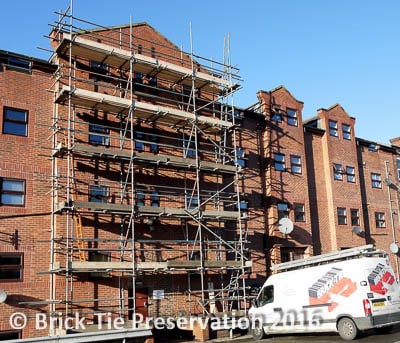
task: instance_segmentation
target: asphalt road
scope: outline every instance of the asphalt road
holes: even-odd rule
[[[258,341],[254,341],[250,336],[242,337],[242,339],[237,339],[239,343],[246,342],[244,343],[251,342],[253,343],[258,342],[271,342],[294,343],[308,343],[312,342],[319,343],[329,343],[338,342],[343,343],[348,341],[342,340],[338,334],[333,333],[331,334],[316,334],[312,335],[308,334],[286,335],[280,335],[272,336],[268,338]],[[360,337],[351,342],[358,343],[400,343],[400,326],[395,326],[391,333],[387,334],[376,334],[372,331],[361,334]],[[236,339],[231,341],[236,342]]]

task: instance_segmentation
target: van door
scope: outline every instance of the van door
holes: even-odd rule
[[[254,324],[262,323],[265,333],[280,331],[282,328],[278,325],[281,318],[282,308],[279,307],[275,298],[275,290],[274,285],[266,285],[260,292],[256,300],[256,304],[257,308],[253,315],[253,319],[252,320]]]

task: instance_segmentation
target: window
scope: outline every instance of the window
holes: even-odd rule
[[[187,194],[186,195],[186,208],[189,209],[194,209],[198,207],[199,205],[199,203],[197,195]]]
[[[274,108],[273,110],[272,108],[271,116],[271,120],[278,122],[282,122],[282,113],[280,109],[278,108]]]
[[[275,153],[274,156],[274,166],[275,170],[280,171],[284,171],[286,170],[285,163],[285,155],[283,154]]]
[[[352,183],[354,183],[356,179],[355,176],[355,168],[350,166],[347,166],[346,168],[347,182]]]
[[[382,186],[381,175],[376,173],[371,173],[372,188],[380,188],[381,190]]]
[[[243,149],[236,149],[236,154],[237,164],[238,166],[243,168],[246,167],[245,152]]]
[[[377,152],[378,150],[378,145],[376,144],[371,143],[368,148],[369,151],[373,152]]]
[[[106,75],[109,69],[109,67],[108,65],[104,63],[91,60],[90,63],[90,68],[92,72],[97,74]]]
[[[20,339],[21,337],[21,331],[16,331],[8,330],[6,331],[0,331],[0,341],[4,341],[16,339]]]
[[[299,156],[292,155],[290,156],[291,166],[291,172],[294,173],[301,174],[302,172],[301,157]]]
[[[107,203],[109,200],[109,186],[101,185],[90,185],[89,188],[89,202]]]
[[[145,204],[145,196],[144,191],[138,190],[136,193],[136,205],[139,206],[144,206]]]
[[[152,47],[151,50],[151,56],[152,58],[156,58],[156,51],[155,47]]]
[[[296,222],[304,222],[305,220],[305,208],[304,204],[299,203],[295,203],[294,206],[294,217]]]
[[[351,214],[351,225],[354,226],[358,226],[360,225],[360,221],[359,210],[357,209],[352,209],[350,210]]]
[[[397,158],[396,162],[397,164],[397,171],[398,181],[400,181],[400,158]]]
[[[346,208],[337,208],[338,224],[341,225],[347,225],[347,215]]]
[[[24,206],[25,202],[25,180],[14,179],[2,178],[1,181],[1,205],[18,206]]]
[[[160,205],[160,197],[158,192],[157,191],[153,191],[151,195],[151,206],[155,207],[159,207]]]
[[[89,143],[95,145],[100,145],[109,146],[109,140],[110,136],[109,133],[109,129],[103,126],[96,124],[89,124]]]
[[[151,87],[157,87],[157,77],[155,76],[153,76],[149,78],[148,81],[148,85]]]
[[[233,116],[232,113],[232,108],[228,113],[228,120],[231,121],[232,121],[232,117],[233,118],[236,124],[237,124],[243,121],[244,115],[243,117],[243,112],[236,108],[233,108]]]
[[[3,129],[3,134],[8,134],[22,136],[28,136],[28,111],[19,109],[11,108],[4,108]]]
[[[386,227],[385,214],[382,212],[376,212],[375,215],[376,228],[384,228]]]
[[[343,168],[341,164],[334,164],[334,180],[341,181],[343,180],[343,172],[344,172]]]
[[[281,247],[280,250],[281,260],[282,264],[284,262],[292,261],[305,258],[304,257],[305,249],[303,248],[295,248],[285,247]]]
[[[240,212],[241,212],[243,216],[247,216],[248,212],[248,201],[246,200],[242,200],[239,202],[239,206]],[[237,210],[238,205],[236,204],[235,206]]]
[[[89,261],[92,262],[110,262],[111,260],[111,254],[102,252],[102,253],[96,251],[93,251],[89,252]],[[111,277],[109,273],[107,272],[90,272],[88,277],[95,278],[106,278]]]
[[[158,146],[159,138],[156,134],[150,134],[150,152],[154,153],[158,153],[159,149],[159,144]]]
[[[260,293],[257,298],[257,306],[260,307],[265,305],[269,303],[273,303],[274,299],[274,287],[273,285],[269,285],[269,286],[264,287]]]
[[[286,203],[277,203],[278,215],[278,220],[282,219],[283,218],[289,218],[289,205]]]
[[[344,124],[342,124],[342,131],[343,137],[344,139],[349,140],[351,139],[351,129],[350,125]]]
[[[196,157],[196,145],[194,139],[194,137],[185,137],[184,140],[184,157]]]
[[[139,132],[136,131],[135,134],[136,139],[135,142],[135,147],[137,151],[144,151],[145,147],[144,142],[144,137],[143,133]]]
[[[32,63],[31,62],[21,58],[11,56],[9,57],[8,58],[8,62],[7,67],[8,69],[22,71],[31,73],[32,69]]]
[[[142,54],[143,48],[141,44],[139,44],[138,47],[138,54]]]
[[[329,132],[331,136],[339,137],[338,136],[338,125],[337,121],[329,120]]]
[[[0,252],[0,281],[18,281],[22,280],[23,272],[23,253],[12,253]]]
[[[296,126],[298,125],[297,115],[297,111],[292,109],[287,108],[286,112],[287,114],[287,121],[289,125]]]

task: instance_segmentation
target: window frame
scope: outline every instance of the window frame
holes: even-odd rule
[[[330,136],[335,137],[339,137],[338,132],[338,122],[333,120],[330,120],[329,118],[328,122],[329,132]]]
[[[112,260],[112,256],[111,252],[95,251],[89,251],[88,258],[89,261],[94,262],[111,262]],[[111,278],[112,276],[106,271],[99,272],[101,271],[97,272],[89,272],[89,278],[92,279],[98,279]]]
[[[277,206],[277,213],[278,221],[283,218],[289,218],[290,211],[290,207],[288,203],[284,202],[278,202],[276,206]]]
[[[154,190],[154,192],[153,190],[150,197],[151,201],[151,207],[160,207],[160,195],[158,191]]]
[[[280,108],[273,108],[271,111],[271,117],[270,115],[271,121],[278,122],[278,123],[283,122],[283,118],[282,111]]]
[[[381,174],[377,173],[371,173],[371,184],[372,188],[378,189],[382,189],[382,183]]]
[[[103,125],[96,123],[89,123],[89,144],[100,146],[110,146],[110,132],[109,128]],[[100,138],[100,141],[95,139],[93,138]]]
[[[274,169],[277,171],[283,172],[286,171],[286,161],[285,154],[278,153],[274,153]],[[277,157],[281,157],[281,160],[278,160]],[[281,166],[279,167],[277,169],[277,166]]]
[[[185,197],[185,203],[186,209],[192,210],[198,208],[200,203],[198,198],[197,195],[198,194],[193,195],[189,193],[187,193]]]
[[[360,213],[359,209],[352,208],[350,209],[351,225],[354,226],[360,226]]]
[[[348,224],[347,217],[347,209],[343,207],[338,207],[337,210],[337,215],[338,225],[346,225]]]
[[[29,121],[29,111],[23,109],[5,106],[4,108],[3,106],[3,118],[2,133],[4,134],[23,137],[28,137],[29,133],[28,131],[29,125],[28,127]],[[23,127],[25,128],[24,133],[24,134],[17,133],[10,130],[10,132],[6,132],[6,128],[7,124],[12,124]],[[17,119],[13,118],[7,118],[8,111],[12,111],[17,113],[24,114],[25,118],[24,120]]]
[[[240,168],[244,168],[246,167],[245,150],[241,148],[237,148],[236,150],[235,148],[236,162],[237,166],[242,167]]]
[[[386,228],[386,220],[385,213],[383,212],[375,212],[375,227],[378,229],[382,229]],[[381,223],[382,225],[379,224]]]
[[[0,206],[25,207],[26,195],[26,180],[24,179],[20,179],[4,177],[0,177]],[[12,182],[19,182],[23,184],[23,190],[17,191],[19,190],[4,190],[4,183],[5,181]],[[3,200],[3,196],[4,194],[14,196],[12,195],[16,196],[20,195],[22,198],[22,203],[17,204],[13,203],[5,202]]]
[[[4,341],[4,338],[8,338],[5,341],[17,339],[22,339],[21,330],[1,330],[0,333],[0,341]]]
[[[106,185],[96,184],[91,184],[89,185],[88,194],[88,200],[89,202],[102,203],[109,203],[110,199],[110,186]],[[94,188],[99,188],[97,189],[101,191],[96,191],[95,195],[93,192]]]
[[[343,168],[342,164],[334,163],[333,166],[334,171],[333,176],[335,181],[343,181]]]
[[[185,136],[183,139],[183,150],[184,158],[186,158],[190,157],[195,158],[196,156],[196,143],[193,137],[191,136]]]
[[[297,128],[298,124],[297,110],[291,108],[287,108],[286,111],[287,121],[288,125],[295,126],[296,126]]]
[[[342,133],[343,139],[350,140],[351,140],[352,136],[351,129],[351,125],[342,123]]]
[[[294,218],[295,222],[304,222],[306,221],[305,204],[303,203],[295,203],[293,204]]]
[[[301,156],[297,155],[290,155],[290,162],[291,166],[290,166],[292,174],[293,173],[298,174],[302,174],[302,160]],[[298,158],[299,162],[293,160]]]
[[[354,183],[356,182],[356,178],[355,167],[350,166],[346,166],[346,178],[348,183]]]
[[[0,276],[0,283],[3,282],[22,282],[23,280],[24,264],[24,253],[20,252],[0,252],[0,260],[1,262],[1,257],[12,257],[21,259],[19,264],[4,264],[4,265],[0,263],[0,270],[13,270],[18,272],[19,273],[19,277],[13,278],[1,278]]]
[[[400,181],[400,158],[398,158],[396,159],[397,173],[397,181]]]
[[[135,131],[135,150],[139,152],[144,152],[145,150],[145,136],[143,132],[139,131]]]

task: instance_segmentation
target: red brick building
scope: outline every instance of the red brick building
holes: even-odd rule
[[[399,225],[398,183],[400,166],[397,139],[390,145],[383,145],[355,137],[355,121],[340,105],[318,110],[316,118],[303,120],[303,104],[282,86],[272,90],[257,92],[258,103],[246,109],[233,108],[231,100],[241,80],[222,63],[218,67],[182,51],[147,23],[75,31],[59,25],[52,33],[54,54],[49,62],[4,51],[0,51],[1,196],[0,287],[8,296],[1,304],[0,338],[44,336],[55,330],[38,331],[32,319],[23,330],[15,330],[8,320],[13,312],[24,312],[30,319],[41,313],[63,318],[78,313],[89,321],[100,321],[99,312],[114,318],[132,319],[136,313],[148,317],[170,317],[245,312],[251,300],[250,286],[261,286],[273,264],[335,250],[371,243],[386,250],[396,248]],[[392,261],[397,267],[397,255],[391,254]],[[66,328],[56,327],[58,334]]]

